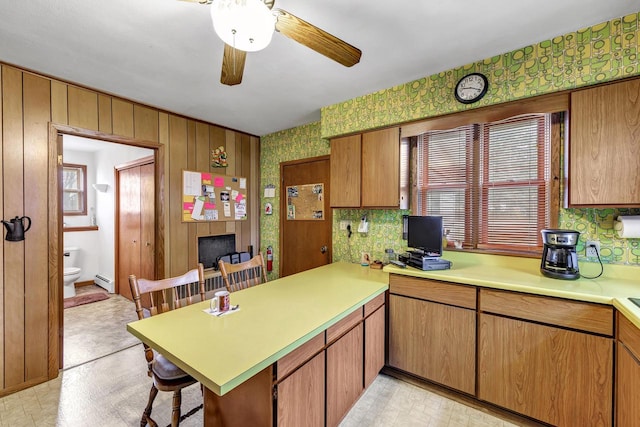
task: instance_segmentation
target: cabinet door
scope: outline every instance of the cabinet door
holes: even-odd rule
[[[475,394],[476,315],[476,311],[447,305],[393,295],[389,296],[389,365],[410,373],[448,386],[470,394]]]
[[[364,340],[365,344],[364,357],[364,387],[366,388],[373,382],[384,365],[385,353],[385,307],[383,306],[378,309],[370,316],[365,319],[364,326]]]
[[[640,204],[640,176],[637,172],[640,167],[640,157],[638,153],[640,146],[638,135],[640,131],[640,78],[628,81],[578,91],[571,93],[571,103],[569,159],[569,204],[573,206],[615,205],[620,206]]]
[[[638,396],[640,396],[640,363],[623,344],[618,343],[617,360],[617,372],[616,395],[617,399],[616,408],[616,425],[619,427],[632,427],[637,426],[640,415],[640,406],[638,403]]]
[[[325,419],[324,415],[325,409],[324,405],[325,401],[325,355],[323,351],[301,367],[288,377],[278,384],[277,411],[277,427],[296,427],[300,426],[323,427]]]
[[[612,420],[613,340],[608,338],[481,313],[479,327],[478,368],[478,398],[556,426],[611,426]]]
[[[326,419],[328,427],[337,426],[342,419],[359,397],[363,390],[363,324],[359,324],[333,344],[326,351],[326,363],[327,369],[326,388]]]
[[[361,190],[361,137],[359,134],[351,136],[331,139],[331,152],[330,157],[331,167],[330,186],[331,190],[330,195],[330,203],[331,207],[360,207]]]
[[[399,207],[400,199],[400,151],[399,128],[396,127],[362,134],[362,207]]]

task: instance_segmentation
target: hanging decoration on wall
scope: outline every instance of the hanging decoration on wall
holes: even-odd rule
[[[212,167],[220,168],[228,166],[227,159],[227,154],[225,150],[224,146],[220,146],[211,151],[212,157]]]
[[[264,197],[267,198],[275,198],[275,190],[276,188],[274,184],[267,184],[264,189]]]

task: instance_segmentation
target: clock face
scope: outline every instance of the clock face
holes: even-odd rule
[[[459,102],[467,104],[475,102],[481,99],[486,94],[488,87],[488,81],[486,77],[479,73],[472,73],[460,79],[455,88],[455,97]]]

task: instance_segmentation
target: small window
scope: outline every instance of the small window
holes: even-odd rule
[[[87,215],[86,204],[86,165],[63,164],[63,215]]]

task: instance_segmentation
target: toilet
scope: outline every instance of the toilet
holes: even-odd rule
[[[64,285],[63,292],[64,298],[69,298],[76,295],[75,287],[75,283],[80,277],[82,272],[80,268],[75,266],[78,256],[79,248],[75,247],[68,247],[64,249],[63,263],[64,267]]]

